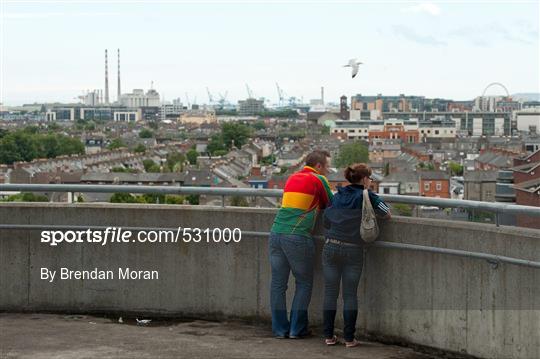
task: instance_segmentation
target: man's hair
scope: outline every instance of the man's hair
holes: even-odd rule
[[[316,150],[307,155],[306,160],[306,165],[311,167],[315,167],[317,163],[323,166],[327,163],[327,157],[330,157],[330,153],[328,151],[324,150]]]
[[[351,183],[357,183],[363,179],[364,177],[368,177],[371,176],[372,172],[371,168],[364,163],[356,163],[349,166],[345,169],[344,174],[345,178]]]

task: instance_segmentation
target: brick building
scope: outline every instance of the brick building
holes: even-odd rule
[[[403,123],[385,123],[382,130],[369,130],[368,139],[369,137],[370,142],[376,139],[400,139],[404,143],[419,143],[419,133],[418,129],[406,129]]]
[[[445,172],[435,171],[419,171],[420,179],[420,183],[419,190],[421,196],[431,197],[446,198],[450,198],[450,185],[449,176]]]
[[[539,178],[528,181],[522,182],[518,184],[514,185],[516,196],[516,204],[530,206],[540,207],[540,178]],[[516,215],[516,224],[519,226],[540,229],[540,219],[534,216],[520,215]]]
[[[514,167],[509,169],[514,172],[513,173],[515,196],[515,204],[522,205],[540,207],[540,150],[538,150],[524,157],[514,159]],[[520,226],[540,229],[540,219],[537,217],[522,215],[516,215],[516,224]]]

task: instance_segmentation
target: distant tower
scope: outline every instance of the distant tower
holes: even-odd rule
[[[105,95],[104,102],[105,104],[109,104],[109,94],[108,75],[108,64],[107,49],[105,49]]]
[[[117,92],[117,101],[120,102],[121,94],[121,88],[120,71],[120,51],[118,48],[118,75]]]
[[[342,119],[347,119],[346,117],[348,109],[347,102],[347,97],[344,95],[343,94],[340,98],[340,114]]]
[[[324,104],[324,87],[321,87],[321,100],[323,106]]]

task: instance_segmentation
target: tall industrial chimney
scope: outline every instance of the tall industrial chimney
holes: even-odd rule
[[[323,106],[324,104],[324,87],[321,87],[321,100]]]
[[[109,94],[108,75],[108,66],[107,49],[105,49],[105,95],[104,102],[105,104],[109,104]]]
[[[117,92],[117,101],[120,102],[121,94],[121,88],[120,71],[120,51],[118,48],[118,75]]]

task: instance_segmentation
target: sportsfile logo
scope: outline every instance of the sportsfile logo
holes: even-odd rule
[[[241,241],[242,235],[240,228],[208,228],[204,229],[198,228],[179,227],[175,230],[151,230],[145,231],[141,230],[135,231],[122,229],[122,227],[108,227],[104,229],[69,230],[65,231],[57,230],[45,230],[41,232],[41,243],[46,243],[52,246],[56,246],[61,243],[91,243],[105,245],[111,243],[176,243],[180,242],[191,243],[218,243],[222,242],[227,243],[233,242],[237,243]]]

